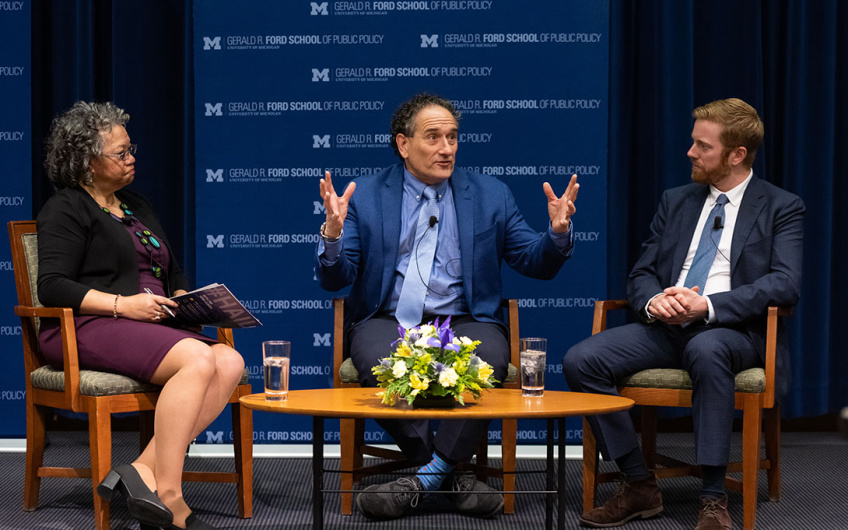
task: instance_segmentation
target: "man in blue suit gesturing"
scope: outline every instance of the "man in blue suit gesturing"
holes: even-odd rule
[[[751,168],[763,135],[763,124],[753,107],[736,98],[712,102],[694,110],[693,142],[689,152],[694,183],[665,191],[651,226],[651,233],[628,279],[628,300],[642,321],[599,333],[570,348],[563,361],[563,370],[571,390],[615,395],[617,382],[634,373],[651,368],[681,368],[688,371],[693,382],[693,412],[696,460],[702,469],[701,507],[696,530],[731,529],[724,486],[734,408],[735,373],[764,364],[765,314],[769,305],[793,306],[798,301],[801,277],[804,202],[798,197],[757,178]],[[661,494],[641,455],[633,425],[627,412],[588,419],[604,458],[614,460],[625,477],[617,492],[602,506],[582,515],[583,525],[602,528],[618,526],[634,518],[652,516],[663,510]],[[780,332],[777,355],[778,374],[785,375],[788,370],[788,351],[785,335]],[[778,393],[786,390],[786,377],[776,383]]]
[[[572,221],[579,184],[573,175],[564,194],[558,198],[548,183],[543,184],[551,223],[542,234],[530,227],[518,210],[509,188],[497,179],[455,167],[459,114],[447,99],[421,93],[399,106],[391,121],[391,145],[402,162],[373,175],[361,177],[350,183],[340,197],[335,191],[328,171],[319,186],[327,213],[316,255],[316,271],[322,287],[333,292],[352,284],[348,302],[346,329],[350,355],[364,386],[378,386],[371,369],[389,352],[398,335],[398,323],[408,328],[450,315],[455,334],[482,341],[476,353],[494,368],[493,378],[503,382],[508,370],[509,349],[501,311],[501,262],[525,275],[541,279],[552,279],[573,251]],[[418,474],[386,484],[369,486],[355,498],[360,511],[369,518],[388,519],[408,514],[417,506],[420,494],[443,487],[463,493],[448,496],[462,513],[489,518],[500,511],[504,499],[489,488],[471,476],[452,472],[456,463],[468,461],[487,430],[487,420],[442,421],[435,436],[426,421],[383,421],[379,422],[409,459],[424,466]]]

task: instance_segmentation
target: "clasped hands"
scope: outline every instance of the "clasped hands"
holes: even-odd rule
[[[679,325],[706,318],[708,311],[708,305],[706,300],[699,292],[699,287],[695,286],[690,289],[685,287],[668,287],[659,295],[652,299],[647,308],[649,313],[658,320],[670,325]]]
[[[350,199],[356,187],[356,183],[352,182],[345,188],[342,196],[338,196],[333,186],[330,171],[325,171],[325,178],[320,180],[320,192],[326,212],[326,222],[323,235],[332,239],[340,237],[347,212]],[[568,231],[570,227],[570,218],[576,211],[575,203],[579,189],[576,173],[570,179],[568,186],[562,196],[557,197],[549,183],[545,182],[543,186],[543,190],[548,200],[548,211],[552,228],[556,233],[563,233]]]

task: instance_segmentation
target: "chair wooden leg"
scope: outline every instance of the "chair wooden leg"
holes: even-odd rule
[[[598,465],[598,452],[596,439],[588,421],[584,417],[583,424],[583,512],[586,513],[593,510],[596,493]]]
[[[760,437],[762,426],[762,409],[759,402],[760,396],[756,394],[746,394],[744,398],[743,411],[743,515],[743,529],[748,530],[753,530],[755,525],[756,511],[758,474],[760,461]]]
[[[475,452],[476,457],[475,460],[476,464],[484,467],[488,467],[488,431],[486,431],[480,441]]]
[[[252,518],[253,457],[253,430],[252,411],[238,403],[231,403],[235,465],[237,476],[237,491],[238,513],[240,518]],[[239,395],[246,395],[250,393],[250,386],[238,389]]]
[[[149,410],[151,411],[139,411],[139,449],[142,453],[153,437],[154,433],[155,411]]]
[[[652,470],[656,468],[656,455],[657,447],[656,443],[657,427],[657,407],[649,406],[641,406],[641,430],[642,452],[643,456],[648,468]]]
[[[45,411],[40,407],[33,404],[31,396],[31,390],[27,393],[26,406],[26,431],[27,437],[24,494],[23,507],[25,511],[32,511],[37,509],[40,486],[39,468],[43,465],[43,460],[45,440]]]
[[[97,485],[105,478],[111,467],[111,416],[108,403],[105,399],[94,398],[88,412],[89,418],[89,439],[91,464],[92,489],[94,504],[95,530],[110,530],[110,503],[100,498],[96,491]]]
[[[352,471],[357,467],[355,463],[356,457],[355,458],[357,440],[356,433],[357,426],[356,422],[362,420],[350,419],[340,419],[340,482],[342,490],[353,490],[354,478]],[[343,515],[351,515],[352,511],[353,493],[341,493],[341,511]],[[361,463],[361,452],[359,458]]]
[[[517,420],[513,419],[504,419],[502,422],[502,455],[503,487],[504,491],[515,491],[516,448],[517,438]],[[504,514],[510,514],[514,513],[515,506],[515,495],[511,494],[504,494]]]
[[[775,405],[773,408],[764,410],[765,419],[764,424],[766,457],[769,461],[770,465],[767,472],[769,497],[770,501],[776,502],[780,500],[780,444],[781,422],[780,409],[779,405]]]

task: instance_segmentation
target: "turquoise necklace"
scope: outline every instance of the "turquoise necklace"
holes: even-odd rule
[[[151,231],[145,229],[141,231],[137,230],[133,230],[133,232],[148,252],[151,259],[151,270],[156,278],[162,277],[162,268],[153,258],[153,249],[157,250],[161,248],[161,242],[153,235]],[[122,202],[120,208],[125,216],[122,218],[112,212],[108,207],[100,206],[103,211],[110,215],[114,219],[128,226],[131,226],[136,223],[137,219],[133,214],[126,204]]]

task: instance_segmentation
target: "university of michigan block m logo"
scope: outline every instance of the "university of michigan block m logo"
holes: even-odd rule
[[[310,2],[311,11],[310,15],[314,16],[319,15],[324,15],[324,16],[328,15],[328,2]]]
[[[438,39],[438,34],[430,35],[420,34],[421,41],[420,48],[426,48],[428,47],[433,48],[439,48]]]
[[[205,103],[205,116],[223,116],[222,109],[222,104],[223,103],[219,102],[214,104],[209,103]]]
[[[207,243],[206,248],[224,248],[224,234],[215,235],[207,234]]]
[[[218,444],[224,444],[224,431],[211,432],[213,431],[206,431],[207,436],[206,443],[209,444],[215,443]]]
[[[211,170],[213,169],[206,169],[206,182],[223,182],[223,169]]]
[[[204,36],[203,39],[203,50],[221,50],[221,36],[216,36],[211,38]]]
[[[313,345],[315,347],[325,346],[327,347],[331,346],[331,333],[313,333],[313,340],[314,338]]]
[[[328,134],[323,136],[317,135],[313,135],[313,148],[331,148],[330,141],[330,135]]]
[[[330,82],[329,72],[329,68],[325,68],[320,70],[316,68],[312,68],[312,82]]]

